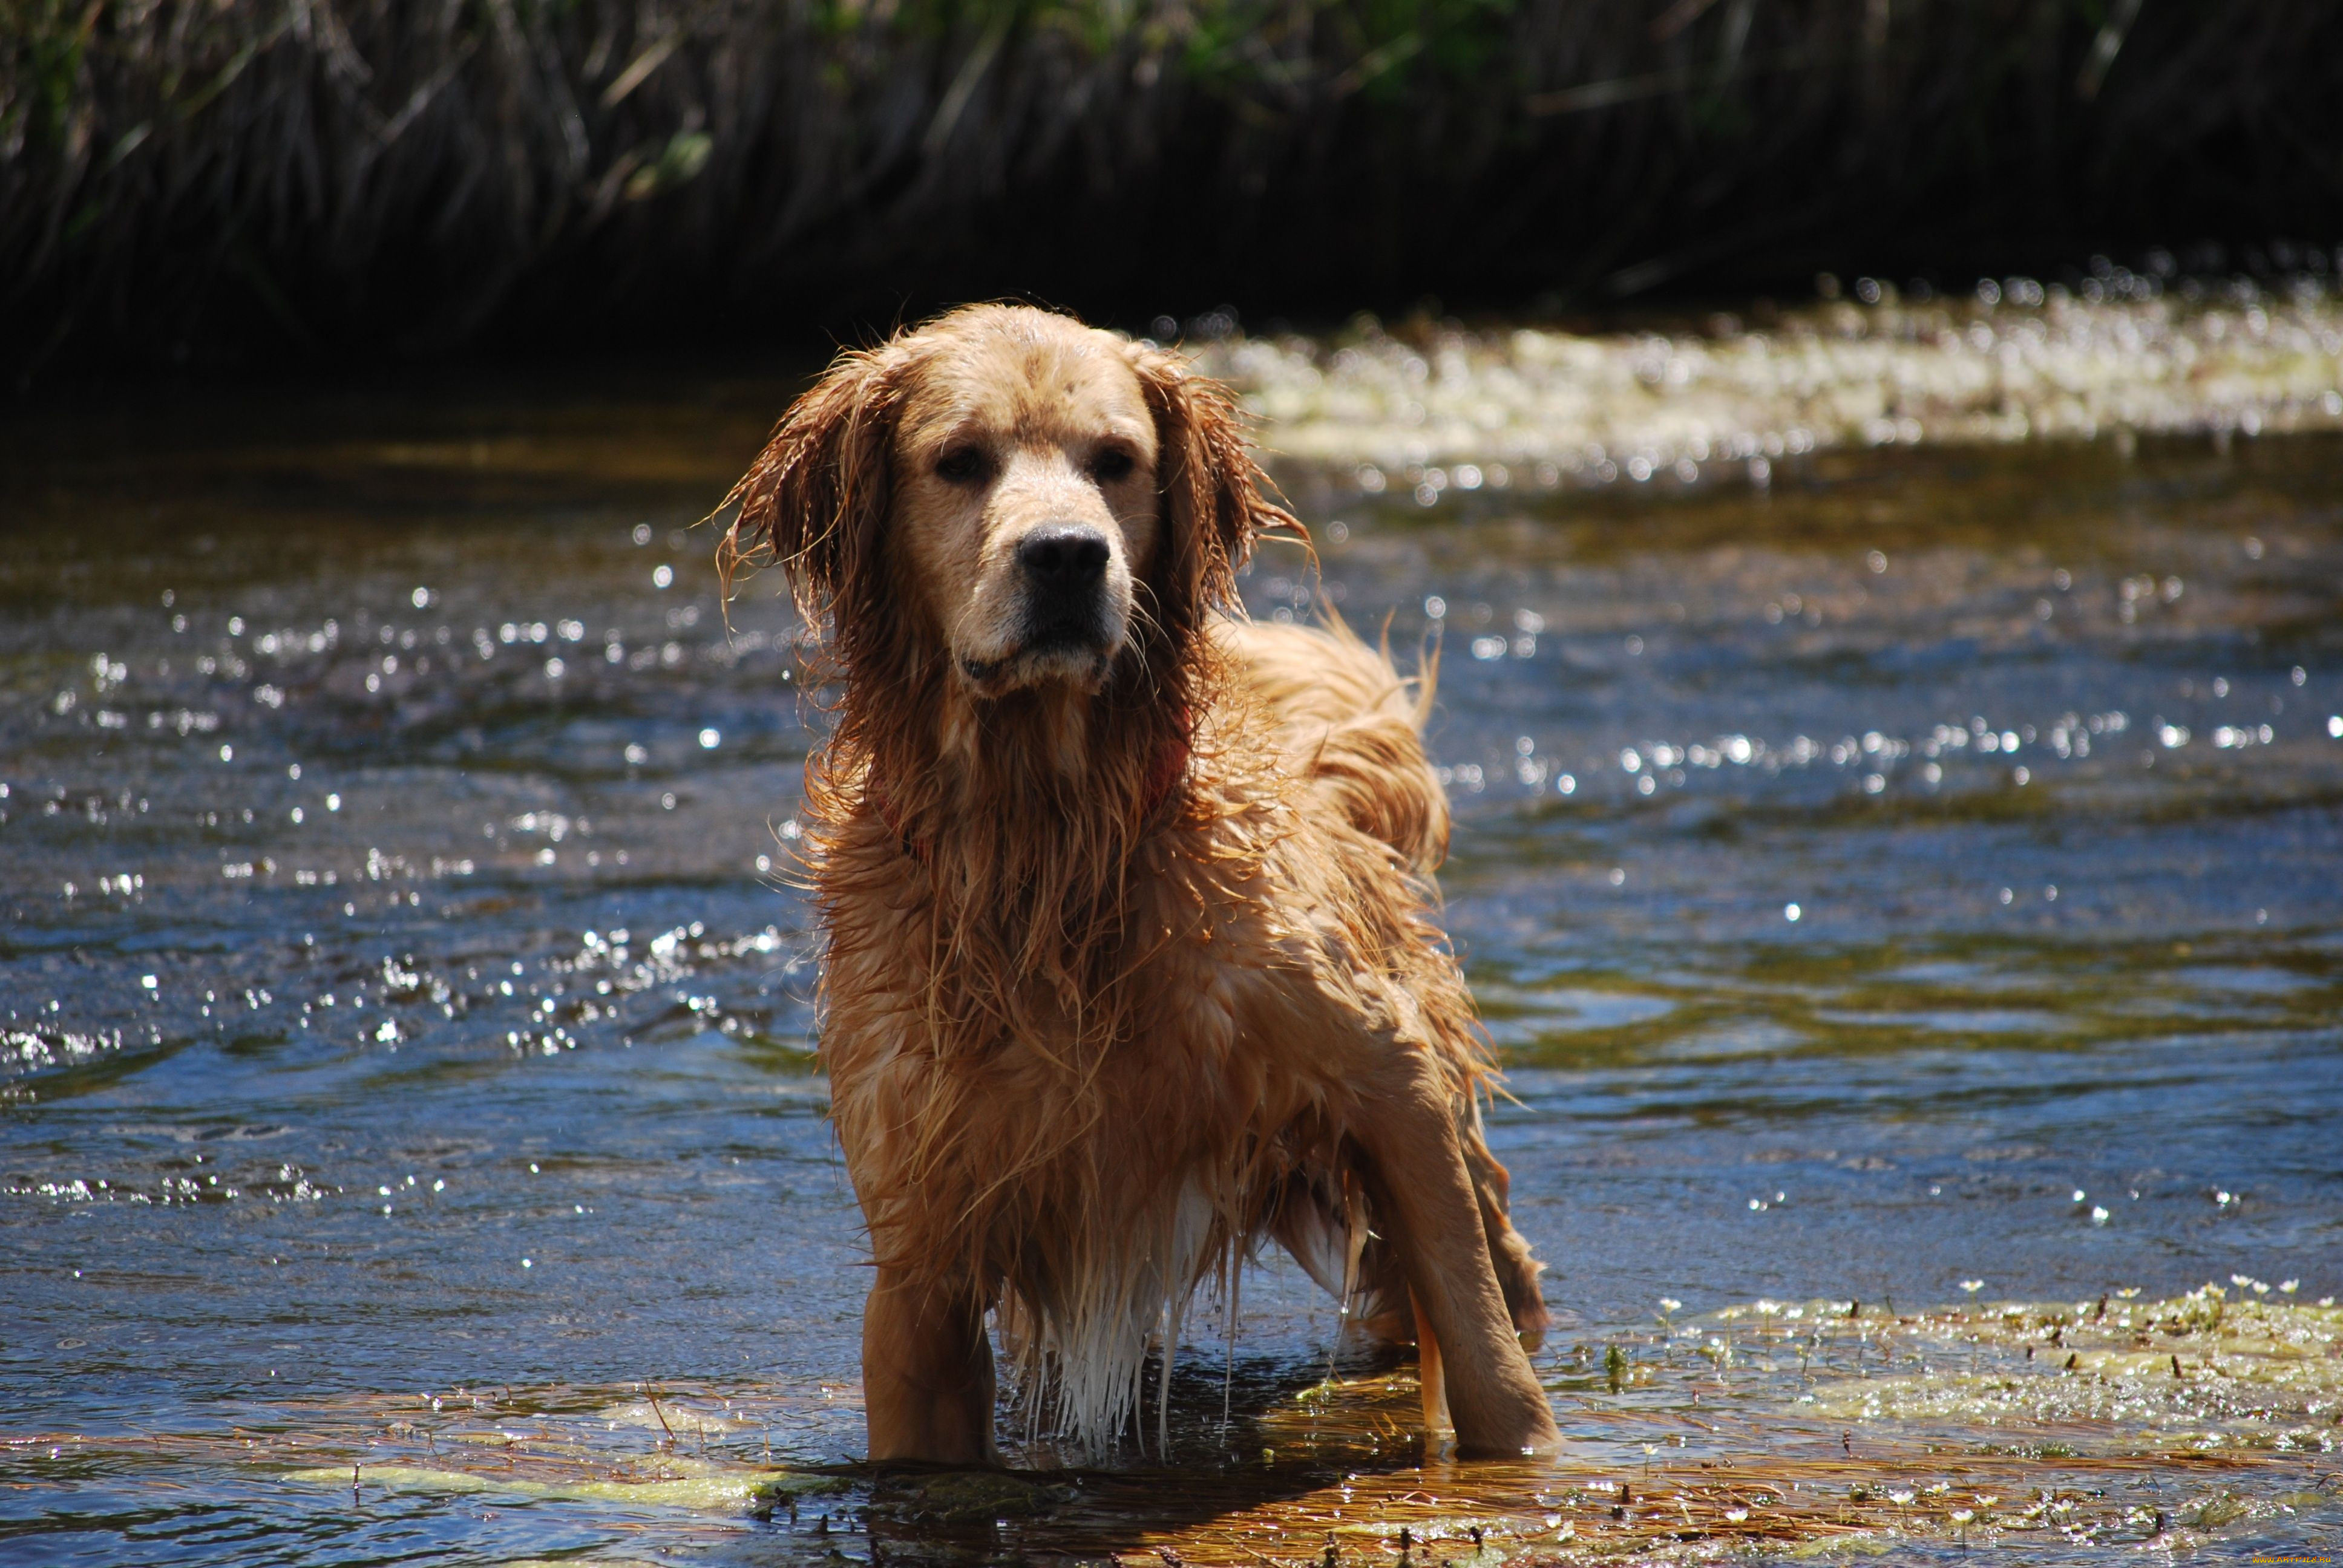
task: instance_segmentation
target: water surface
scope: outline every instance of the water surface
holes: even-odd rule
[[[1411,1373],[1337,1342],[1333,1308],[1274,1260],[1249,1278],[1233,1349],[1206,1309],[1172,1378],[1173,1453],[998,1484],[864,1476],[856,1366],[863,1253],[812,1053],[808,912],[787,879],[801,764],[820,713],[795,688],[792,618],[769,578],[722,607],[699,518],[746,461],[789,385],[650,377],[181,401],[24,418],[6,436],[0,625],[0,1553],[12,1563],[764,1562],[1172,1553],[1182,1561],[1320,1561],[1324,1551],[1414,1560],[1826,1549],[1842,1536],[1933,1556],[1995,1543],[2030,1561],[2116,1561],[2142,1542],[2292,1551],[2333,1543],[2343,1196],[2343,446],[2328,437],[1784,455],[1767,483],[1364,491],[1352,465],[1281,473],[1318,538],[1322,579],[1292,547],[1269,546],[1245,585],[1255,615],[1302,614],[1321,591],[1355,622],[1443,650],[1433,745],[1459,808],[1449,914],[1515,1093],[1493,1127],[1561,1325],[1539,1360],[1575,1451],[1539,1472],[1446,1467],[1414,1440]]]

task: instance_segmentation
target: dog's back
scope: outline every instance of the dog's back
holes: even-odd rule
[[[1433,702],[1436,669],[1429,656],[1417,680],[1403,679],[1384,649],[1367,646],[1337,617],[1325,628],[1256,622],[1223,622],[1217,631],[1242,688],[1277,717],[1280,742],[1294,772],[1305,778],[1327,806],[1358,829],[1392,847],[1408,870],[1420,875],[1435,869],[1446,852],[1451,821],[1445,794],[1423,749],[1421,729]]]

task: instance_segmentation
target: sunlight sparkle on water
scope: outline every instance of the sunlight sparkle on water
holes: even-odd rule
[[[834,1474],[862,1452],[855,1371],[868,1254],[829,1124],[815,1012],[819,943],[796,884],[805,754],[827,698],[798,699],[795,610],[767,575],[723,607],[693,522],[736,476],[795,383],[669,402],[374,404],[157,430],[139,466],[69,421],[0,464],[21,527],[0,577],[24,614],[0,619],[18,701],[0,705],[0,842],[10,940],[0,954],[0,1206],[16,1258],[0,1307],[26,1352],[0,1367],[21,1494],[109,1559],[221,1531],[307,1567],[336,1555],[758,1554],[948,1553],[934,1513],[969,1506],[995,1553],[1092,1559],[1162,1545],[1196,1566],[1416,1545],[1412,1559],[1793,1549],[1856,1530],[1915,1553],[2056,1539],[2079,1563],[2114,1562],[2152,1538],[2125,1487],[2153,1479],[2175,1553],[2270,1546],[2325,1440],[2337,1223],[2337,745],[2335,447],[2247,435],[1937,453],[1940,409],[1821,406],[1910,368],[2093,364],[2047,298],[1992,314],[1992,354],[1815,320],[1815,408],[1762,387],[1750,424],[1689,427],[1755,348],[1732,331],[1594,341],[1595,365],[1661,373],[1614,397],[1569,367],[1567,339],[1320,344],[1311,360],[1335,393],[1423,359],[1412,447],[1318,472],[1279,459],[1319,560],[1267,542],[1242,591],[1262,619],[1332,602],[1407,667],[1446,628],[1429,743],[1456,813],[1437,888],[1508,1082],[1487,1123],[1563,1322],[1534,1365],[1584,1449],[1531,1478],[1421,1468],[1412,1372],[1370,1355],[1295,1269],[1249,1271],[1233,1348],[1204,1302],[1172,1376],[1172,1460],[970,1498]],[[405,441],[414,420],[540,428],[525,465],[475,465],[470,438]],[[2316,317],[2227,301],[2238,363]],[[1608,420],[1599,442],[1513,460],[1503,444]],[[2236,407],[2293,418],[2258,380]]]

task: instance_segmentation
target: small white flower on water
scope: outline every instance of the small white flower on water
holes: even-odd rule
[[[1663,1297],[1659,1299],[1659,1305],[1664,1310],[1671,1312],[1680,1309],[1683,1304],[1681,1301],[1672,1298]],[[2291,1289],[2293,1285],[2289,1284],[2287,1288]]]
[[[1960,1287],[1964,1292],[1973,1295],[1982,1288],[1986,1282],[1980,1280],[1966,1280],[1959,1282]]]
[[[2077,1189],[2073,1191],[2071,1201],[2077,1204],[2084,1202],[2087,1197],[2086,1191],[2081,1189]]]
[[[2299,1286],[2299,1279],[2291,1279],[2280,1282],[2278,1288],[2284,1293],[2292,1294],[2298,1291]]]
[[[2091,1211],[2090,1217],[2092,1224],[2104,1226],[2110,1220],[2110,1211],[2103,1206],[2094,1206]]]
[[[701,729],[699,734],[699,742],[702,749],[718,749],[721,742],[721,736],[719,730],[712,727]]]
[[[1799,903],[1793,901],[1785,904],[1783,912],[1786,922],[1797,923],[1802,918],[1802,910]]]

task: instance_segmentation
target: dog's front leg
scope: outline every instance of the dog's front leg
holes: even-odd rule
[[[1001,1462],[993,1438],[995,1375],[981,1301],[973,1289],[881,1266],[865,1308],[863,1344],[863,1378],[870,1461],[905,1461],[961,1466],[997,1466]]]
[[[1428,1365],[1437,1354],[1460,1455],[1487,1457],[1554,1452],[1562,1441],[1552,1412],[1515,1332],[1495,1271],[1476,1193],[1464,1159],[1451,1088],[1424,1050],[1396,1041],[1375,1093],[1361,1098],[1351,1131],[1370,1161],[1380,1220],[1389,1228],[1420,1316],[1436,1338],[1437,1349],[1424,1347]]]

